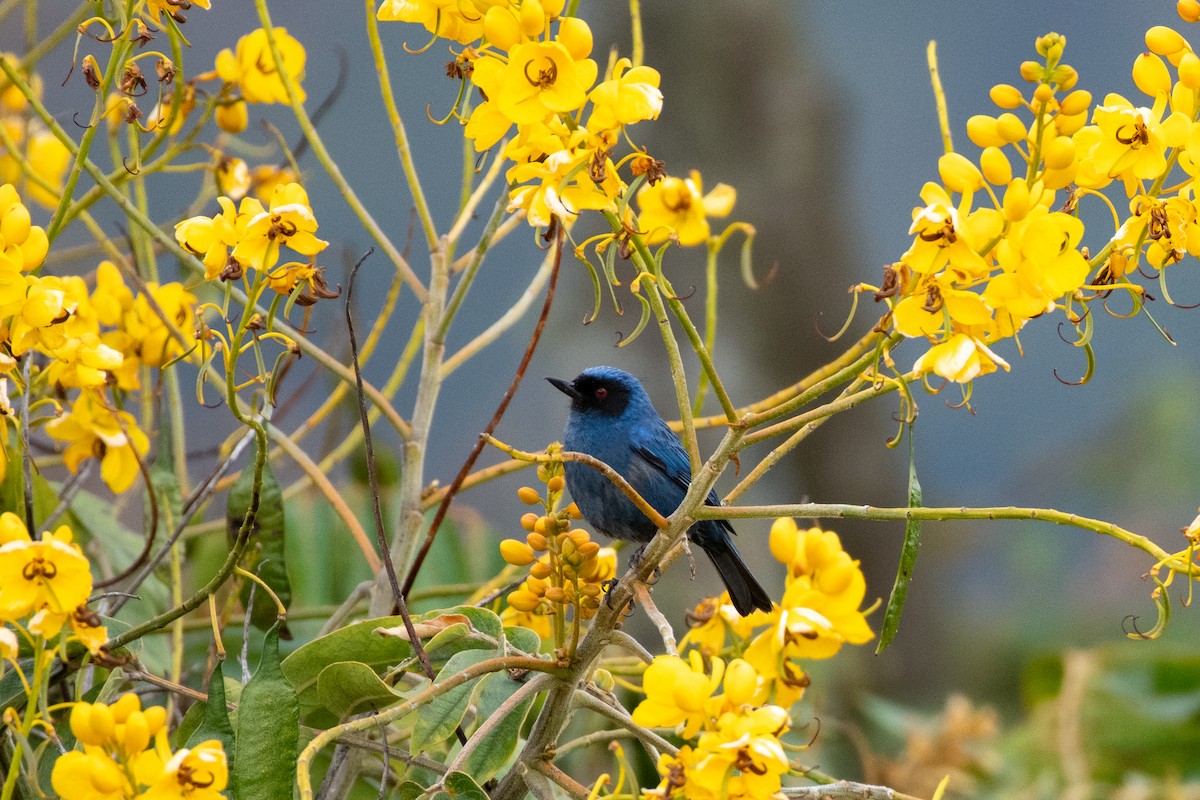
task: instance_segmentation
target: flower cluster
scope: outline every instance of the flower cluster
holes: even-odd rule
[[[1031,318],[1061,310],[1079,333],[1080,344],[1086,346],[1090,329],[1088,303],[1119,289],[1129,295],[1136,313],[1151,298],[1129,278],[1148,269],[1159,272],[1189,255],[1200,255],[1200,229],[1194,179],[1200,172],[1200,59],[1181,33],[1158,25],[1146,33],[1147,52],[1136,58],[1131,75],[1138,90],[1148,97],[1148,106],[1113,93],[1094,106],[1090,92],[1076,88],[1078,73],[1062,61],[1066,38],[1052,33],[1036,40],[1040,60],[1023,62],[1019,72],[1031,89],[1000,83],[989,94],[1001,113],[970,117],[967,135],[982,150],[976,160],[948,151],[938,162],[940,181],[925,184],[911,219],[912,246],[888,269],[882,287],[859,287],[890,303],[892,329],[909,338],[925,338],[932,347],[915,361],[914,371],[964,383],[1009,365],[991,348],[999,341],[1015,337]],[[1077,205],[1089,197],[1097,197],[1113,213],[1114,231],[1096,247],[1083,246],[1084,228]],[[1118,181],[1128,200],[1125,214],[1101,191]],[[1167,180],[1178,167],[1181,180]],[[976,205],[981,192],[989,202]]]
[[[167,740],[166,709],[159,706],[143,709],[138,695],[128,692],[112,704],[79,702],[72,705],[69,721],[71,729],[83,749],[67,752],[56,761],[51,777],[52,786],[63,800],[93,800],[98,797],[122,800],[220,800],[228,782],[227,758],[220,741],[210,740],[172,753]]]
[[[726,216],[735,198],[732,188],[722,185],[703,196],[697,173],[686,179],[664,178],[663,164],[638,149],[614,163],[613,152],[632,124],[658,118],[663,104],[659,71],[626,58],[616,59],[602,80],[593,53],[593,34],[584,20],[563,15],[565,0],[463,0],[454,4],[435,0],[383,0],[378,12],[379,19],[419,23],[435,35],[467,46],[450,65],[449,72],[478,88],[483,101],[464,113],[464,134],[481,153],[506,140],[500,154],[512,164],[506,175],[511,188],[509,210],[523,210],[531,226],[549,226],[556,218],[570,223],[584,210],[600,210],[630,217],[626,212],[632,186],[647,181],[637,194],[642,217],[637,223],[627,217],[628,230],[647,231],[651,244],[675,236],[682,245],[700,244],[709,237],[708,217]],[[620,174],[627,169],[630,183]]]
[[[296,303],[310,305],[321,299],[336,297],[339,293],[330,291],[323,278],[323,270],[315,264],[315,256],[326,248],[328,243],[315,237],[318,224],[305,191],[298,183],[278,183],[273,187],[268,207],[254,197],[243,197],[237,207],[229,197],[217,197],[222,212],[212,217],[198,216],[179,222],[175,228],[175,238],[182,246],[202,260],[206,271],[206,279],[226,281],[243,279],[249,289],[253,283],[248,271],[253,270],[257,279],[263,281],[281,295],[296,293]],[[284,246],[309,260],[278,263]]]
[[[790,767],[779,739],[790,725],[789,710],[810,683],[800,661],[829,658],[845,643],[862,644],[873,636],[859,608],[865,596],[865,581],[858,563],[845,552],[836,533],[813,528],[801,531],[793,520],[784,518],[773,523],[770,539],[771,552],[788,570],[782,602],[770,612],[757,611],[742,618],[730,603],[727,594],[703,601],[690,616],[691,628],[681,643],[685,656],[659,656],[646,669],[642,680],[646,698],[633,711],[633,721],[645,726],[674,728],[688,743],[675,755],[665,755],[659,760],[660,786],[643,794],[649,798],[768,798],[779,791],[781,777]],[[737,655],[726,664],[722,655]]]
[[[102,477],[113,492],[125,492],[138,474],[137,460],[148,451],[148,440],[130,414],[116,407],[111,389],[128,391],[140,388],[139,367],[162,368],[187,352],[194,328],[194,298],[180,283],[145,283],[145,291],[136,294],[127,287],[117,266],[103,261],[96,270],[95,288],[90,291],[81,276],[41,276],[34,274],[46,256],[48,244],[44,229],[30,224],[30,214],[11,185],[0,185],[0,233],[4,246],[0,261],[0,477],[4,475],[7,423],[16,413],[9,396],[9,380],[14,380],[20,390],[37,396],[68,398],[69,409],[46,422],[46,433],[67,445],[66,464],[74,472],[85,458],[99,457]],[[21,357],[34,358],[30,387],[24,385],[17,364]]]
[[[594,616],[600,605],[604,584],[616,576],[616,551],[592,541],[585,530],[571,527],[573,521],[581,517],[574,503],[559,509],[565,483],[560,462],[539,465],[538,474],[548,489],[544,499],[533,487],[521,487],[517,494],[524,504],[543,506],[543,514],[529,512],[522,517],[521,524],[527,532],[525,540],[505,539],[500,543],[500,552],[506,562],[515,566],[529,566],[529,575],[518,588],[506,596],[507,606],[502,616],[506,624],[521,625],[537,631],[543,638],[562,643],[565,623],[568,617],[575,625]]]
[[[46,530],[38,540],[32,539],[24,522],[13,512],[2,512],[0,516],[0,623],[13,626],[32,642],[54,639],[65,627],[70,631],[65,639],[82,642],[93,655],[99,655],[107,634],[97,615],[86,604],[94,586],[90,565],[77,544],[72,543],[72,530],[64,524],[52,532]],[[6,627],[0,627],[0,655],[15,662],[16,636]],[[2,645],[6,640],[11,646],[11,653]]]
[[[725,652],[729,640],[762,678],[763,698],[786,708],[799,701],[810,681],[800,662],[828,658],[836,654],[843,644],[863,644],[874,636],[861,608],[867,587],[858,561],[846,554],[836,533],[815,528],[800,530],[792,518],[780,518],[771,526],[770,552],[788,568],[783,598],[770,613],[759,611],[743,619],[729,603],[727,595],[702,602],[691,614],[692,626],[684,640],[708,656]]]
[[[634,709],[633,720],[642,726],[674,728],[695,744],[686,744],[676,755],[662,754],[657,765],[662,780],[657,788],[643,792],[645,798],[686,798],[690,800],[770,798],[780,790],[782,776],[791,768],[779,738],[791,727],[786,708],[761,702],[763,680],[750,662],[736,658],[726,666],[720,658],[710,658],[708,668],[698,650],[693,649],[688,660],[675,656],[658,656],[646,669],[642,685],[647,697]]]

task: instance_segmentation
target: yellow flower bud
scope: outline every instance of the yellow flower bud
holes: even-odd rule
[[[1181,56],[1178,65],[1179,81],[1189,89],[1194,90],[1200,87],[1200,58],[1194,52],[1187,52]]]
[[[227,133],[238,134],[245,130],[248,124],[248,114],[247,103],[243,100],[238,100],[234,102],[218,104],[214,112],[214,118],[219,128]]]
[[[1053,170],[1048,170],[1043,173],[1043,181],[1045,189],[1055,190],[1065,188],[1071,184],[1074,180],[1078,170],[1078,162],[1072,161],[1065,169]]]
[[[544,551],[548,549],[549,544],[547,539],[542,533],[536,532],[532,532],[527,535],[526,540],[530,547],[537,551]]]
[[[593,582],[582,584],[581,590],[583,594],[589,597],[598,597],[603,591],[601,586],[597,583]]]
[[[152,738],[166,724],[166,711],[165,707],[159,706],[153,706],[145,709],[143,713]]]
[[[506,599],[509,606],[519,611],[526,612],[531,612],[540,605],[541,599],[532,593],[524,589],[518,589],[508,595]]]
[[[580,545],[578,550],[581,556],[587,559],[595,558],[601,548],[599,543],[591,540]]]
[[[1185,22],[1194,23],[1200,20],[1200,2],[1197,0],[1178,0],[1176,8],[1178,14]]]
[[[997,120],[993,117],[986,115],[974,115],[969,118],[966,126],[967,134],[971,141],[979,147],[998,146],[1006,143],[997,131]]]
[[[1066,91],[1072,90],[1078,81],[1078,73],[1073,67],[1063,64],[1055,68],[1051,77],[1052,82],[1057,86],[1059,90]]]
[[[1013,109],[1021,106],[1023,102],[1023,97],[1020,91],[1014,86],[1007,84],[997,84],[990,89],[989,96],[993,103],[999,107],[1005,109]]]
[[[1029,210],[1030,204],[1029,190],[1024,180],[1015,178],[1007,187],[1003,201],[1003,207],[1005,219],[1011,222],[1019,221],[1025,217]]]
[[[756,669],[748,661],[739,658],[733,660],[727,665],[724,675],[724,692],[726,701],[735,708],[750,704],[757,690],[759,677]]]
[[[1044,74],[1044,66],[1038,62],[1034,61],[1026,61],[1021,63],[1020,68],[1021,77],[1028,82],[1033,83],[1039,82],[1042,78]]]
[[[1000,115],[997,119],[997,132],[1005,144],[1015,143],[1024,139],[1027,134],[1025,126],[1017,116],[1010,112]]]
[[[565,478],[561,475],[556,475],[547,482],[547,487],[550,492],[561,492],[565,485]]]
[[[1169,94],[1171,86],[1171,79],[1165,63],[1160,57],[1151,53],[1141,53],[1135,60],[1132,71],[1132,77],[1139,90],[1151,97],[1156,97],[1159,93]]]
[[[1059,136],[1046,144],[1042,152],[1043,159],[1048,169],[1060,170],[1066,168],[1074,162],[1076,153],[1075,142],[1068,136]]]
[[[522,0],[519,10],[521,31],[528,37],[532,38],[541,34],[545,27],[546,21],[546,16],[539,0]]]
[[[555,586],[552,586],[546,590],[545,597],[552,602],[559,603],[563,603],[566,598],[563,588]]]
[[[590,537],[587,531],[578,528],[568,531],[567,535],[573,542],[577,549],[590,541]]]
[[[968,159],[959,153],[952,152],[941,155],[938,162],[939,175],[946,188],[954,192],[964,193],[976,191],[983,186],[983,177],[978,168]]]
[[[0,218],[0,246],[23,243],[28,237],[31,229],[31,218],[27,207],[20,202],[11,206]]]
[[[506,3],[506,6],[493,6],[489,8],[484,18],[483,28],[485,36],[489,43],[501,50],[508,51],[523,40],[520,24]]]
[[[573,502],[567,506],[566,511],[569,518],[576,520],[582,519],[582,514],[575,502]]]
[[[528,512],[521,516],[520,525],[527,531],[533,531],[536,523],[539,518],[538,514],[532,512]]]
[[[1076,90],[1064,97],[1060,104],[1060,114],[1070,116],[1086,112],[1091,103],[1092,99],[1091,93],[1086,90]]]
[[[769,548],[774,558],[784,564],[790,564],[795,554],[798,540],[798,528],[794,519],[785,517],[775,519],[771,527],[769,537]]]
[[[1085,125],[1087,121],[1087,111],[1086,110],[1077,114],[1069,115],[1058,115],[1054,120],[1057,131],[1063,135],[1072,135]]]
[[[1054,32],[1052,32],[1040,37],[1035,40],[1035,48],[1039,55],[1052,62],[1060,59],[1065,48],[1066,41],[1066,37]]]
[[[580,60],[587,58],[590,54],[593,46],[593,36],[590,28],[585,21],[577,17],[568,17],[560,20],[559,26],[558,41],[566,48],[573,59]]]
[[[145,716],[141,711],[132,711],[124,723],[124,729],[122,738],[125,752],[130,755],[137,754],[143,751],[150,742],[150,732]]]
[[[1033,94],[1033,103],[1035,108],[1044,105],[1048,105],[1052,103],[1054,96],[1054,91],[1049,84],[1038,84]]]
[[[1007,185],[1012,179],[1012,169],[1010,161],[1000,148],[992,146],[984,149],[980,158],[980,164],[983,175],[988,182],[994,185]]]
[[[134,693],[126,693],[119,698],[116,703],[111,705],[112,717],[117,724],[124,724],[133,712],[140,712],[141,707],[140,698]]]
[[[71,730],[77,739],[87,745],[100,746],[106,745],[113,728],[111,714],[107,707],[102,704],[95,705],[84,702],[76,702],[72,707],[69,720]],[[103,714],[98,714],[93,712],[98,707],[103,708]]]
[[[532,577],[544,580],[550,576],[551,570],[550,565],[543,561],[537,561],[530,566],[530,574]]]
[[[517,494],[520,501],[528,505],[533,505],[541,502],[541,497],[537,490],[528,486],[523,486],[518,489]]]
[[[1159,56],[1168,56],[1187,46],[1183,36],[1173,29],[1166,26],[1156,25],[1147,30],[1145,36],[1145,42],[1149,51]]]
[[[527,543],[515,539],[507,538],[500,543],[500,552],[504,560],[508,563],[517,566],[523,566],[531,563],[536,559],[533,550]]]

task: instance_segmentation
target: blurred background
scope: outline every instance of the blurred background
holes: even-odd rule
[[[772,278],[760,292],[743,285],[733,247],[723,258],[717,364],[736,402],[746,403],[788,384],[841,352],[822,337],[840,328],[850,308],[849,285],[877,280],[907,247],[910,212],[923,182],[935,178],[940,142],[925,49],[935,39],[956,148],[975,157],[963,127],[970,114],[995,112],[986,95],[995,82],[1020,84],[1018,64],[1034,56],[1034,37],[1054,30],[1067,36],[1066,57],[1098,104],[1107,90],[1136,96],[1129,69],[1150,24],[1181,25],[1170,1],[1129,3],[955,2],[796,4],[746,0],[645,2],[646,62],[661,71],[665,105],[659,122],[639,125],[634,137],[678,176],[699,168],[707,188],[725,182],[739,191],[733,218],[756,225],[755,272]],[[1167,342],[1144,317],[1096,319],[1097,374],[1087,386],[1068,385],[1084,374],[1084,354],[1059,337],[1055,319],[1034,320],[1022,334],[1024,357],[1009,343],[999,351],[1013,369],[977,380],[969,409],[951,407],[958,395],[921,396],[915,456],[926,505],[1041,505],[1109,520],[1176,550],[1198,504],[1200,312],[1173,308],[1160,301],[1151,310],[1178,345]],[[881,656],[868,645],[814,670],[813,714],[885,729],[889,705],[936,712],[958,691],[997,709],[1001,723],[1019,719],[1037,669],[1072,648],[1098,648],[1104,660],[1190,656],[1200,629],[1194,610],[1179,610],[1163,641],[1129,641],[1121,626],[1133,614],[1145,630],[1155,619],[1145,558],[1111,539],[1043,523],[928,523],[898,638]],[[309,108],[336,89],[341,57],[348,72],[319,130],[344,172],[377,217],[402,241],[411,205],[381,108],[358,3],[335,13],[332,4],[293,0],[273,4],[274,20],[307,46]],[[664,416],[672,416],[673,397],[660,337],[651,326],[629,347],[614,345],[636,325],[636,303],[619,317],[608,302],[597,321],[582,325],[593,304],[585,267],[567,258],[546,336],[497,435],[518,447],[536,451],[561,435],[567,406],[542,376],[571,378],[587,366],[606,362],[639,375]],[[742,500],[747,503],[812,501],[903,505],[908,449],[884,446],[897,429],[894,398],[833,419]],[[458,200],[461,133],[427,121],[449,110],[457,87],[443,77],[444,42],[420,56],[403,53],[428,41],[419,28],[390,23],[381,27],[398,97],[436,218],[446,225]],[[523,323],[448,380],[442,396],[428,476],[449,483],[504,393],[536,319],[533,311]],[[471,339],[522,293],[539,257],[531,235],[510,236],[490,257],[451,338],[450,352]],[[500,537],[514,534],[523,508],[515,498],[519,475],[460,497],[452,519],[464,539],[443,545],[485,569]],[[326,240],[331,284],[371,243],[309,155],[300,162]],[[864,565],[869,597],[888,597],[904,531],[899,524],[825,521]],[[212,11],[192,9],[186,27],[193,65],[203,63],[259,25],[249,4],[217,1]],[[715,579],[705,562],[694,583],[679,565],[655,587],[655,599],[674,622],[706,593]],[[601,65],[609,42],[629,53],[628,11],[624,4],[584,0],[579,11],[592,25]],[[316,581],[330,568],[322,555],[344,548],[344,532],[330,529],[292,535],[290,563]],[[703,253],[674,250],[666,267],[695,317],[703,311]],[[43,61],[50,106],[87,111],[91,97],[78,79],[60,88],[71,55]],[[771,584],[783,574],[766,549],[766,521],[738,524],[740,548]],[[391,275],[378,255],[361,269],[357,315],[366,328]],[[196,451],[212,450],[231,426],[226,411],[197,409]],[[317,340],[344,341],[341,302],[321,303],[311,327]],[[398,331],[365,369],[368,379],[382,380],[398,357],[406,332]],[[1200,301],[1194,263],[1183,263],[1170,289],[1181,304]],[[847,341],[861,335],[877,318],[866,297]],[[848,723],[822,732],[818,746],[859,736]],[[292,137],[296,132],[281,109],[254,108]],[[162,221],[175,221],[194,194],[178,193],[178,206],[158,209]],[[817,751],[823,769],[852,765],[853,757]],[[18,50],[20,32],[5,24],[0,48]],[[896,353],[906,369],[921,350],[909,344]],[[417,309],[406,295],[398,317],[407,326]],[[1093,249],[1106,239],[1104,217],[1096,217]],[[252,119],[248,143],[269,143]],[[420,274],[428,267],[415,245],[413,263]],[[353,423],[348,411],[325,435]]]

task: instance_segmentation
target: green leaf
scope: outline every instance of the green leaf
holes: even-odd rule
[[[299,702],[295,691],[286,679],[280,665],[278,647],[278,627],[274,626],[267,631],[258,668],[242,691],[239,707],[235,765],[232,775],[235,796],[247,800],[258,798],[291,798],[299,740]]]
[[[396,702],[399,697],[376,673],[369,665],[355,661],[344,661],[328,665],[319,673],[317,681],[317,694],[322,706],[332,712],[340,718],[344,718],[364,704],[375,711]]]
[[[268,459],[263,465],[258,507],[251,531],[251,537],[242,566],[262,579],[279,598],[285,609],[291,604],[291,588],[285,557],[285,516],[281,489]],[[250,508],[254,487],[254,470],[248,468],[243,470],[229,491],[227,499],[227,533],[231,542],[235,539]],[[253,608],[249,610],[252,624],[263,631],[269,628],[277,621],[277,609],[273,601],[260,590],[255,592]],[[247,580],[242,583],[241,596],[243,607],[249,606],[253,582]],[[280,637],[286,640],[292,639],[285,621],[279,628]]]
[[[528,654],[538,654],[542,644],[540,636],[531,629],[520,626],[511,626],[504,629],[504,635],[508,643],[518,650]]]
[[[894,638],[897,632],[910,581],[912,577],[920,541],[921,525],[920,520],[910,518],[906,523],[904,540],[896,579],[885,612],[876,654],[883,652]],[[915,465],[914,430],[913,422],[908,423],[909,452],[910,462],[908,492],[908,508],[917,508],[922,506],[922,491],[917,477]]]
[[[445,778],[443,783],[444,789],[435,795],[435,800],[488,800],[488,795],[471,776],[465,773],[456,771],[448,774]]]
[[[230,772],[235,769],[236,737],[227,706],[223,673],[223,662],[218,659],[209,677],[208,701],[201,703],[197,703],[189,713],[197,706],[202,706],[202,715],[197,726],[184,741],[187,747],[192,747],[204,741],[215,739],[221,742],[228,759]]]
[[[463,770],[480,781],[486,781],[498,773],[508,762],[516,750],[525,720],[535,696],[531,694],[498,724],[477,746],[463,764]],[[513,680],[507,670],[486,675],[481,681],[476,700],[480,720],[487,720],[495,714],[500,705],[524,684],[520,681]]]
[[[450,737],[461,722],[466,712],[472,691],[477,683],[475,678],[453,688],[436,697],[424,708],[418,710],[417,720],[410,742],[410,752],[417,753]],[[436,683],[441,682],[461,672],[468,667],[494,657],[495,653],[489,650],[464,650],[453,655],[438,674]]]
[[[301,704],[306,710],[320,706],[317,684],[321,671],[331,664],[346,661],[347,655],[353,655],[356,662],[365,664],[378,673],[412,657],[413,651],[408,642],[398,638],[381,636],[372,632],[379,627],[391,627],[404,624],[401,617],[393,616],[358,622],[308,642],[287,656],[281,664],[283,672],[295,689]]]

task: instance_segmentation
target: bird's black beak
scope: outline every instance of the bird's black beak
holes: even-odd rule
[[[548,377],[545,379],[562,392],[572,398],[572,400],[580,400],[582,397],[571,381]]]

